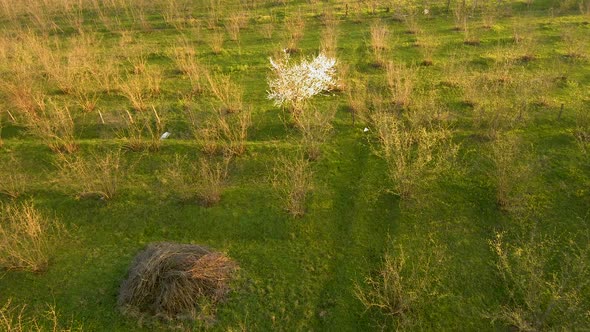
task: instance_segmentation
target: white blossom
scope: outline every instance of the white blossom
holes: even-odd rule
[[[270,58],[270,64],[274,75],[268,81],[269,86],[268,99],[273,100],[276,106],[281,106],[286,103],[290,103],[296,105],[322,92],[331,90],[335,85],[335,71],[336,59],[328,57],[321,53],[317,57],[310,61],[305,59],[297,64],[291,64],[289,54],[283,50],[283,59],[277,61]]]

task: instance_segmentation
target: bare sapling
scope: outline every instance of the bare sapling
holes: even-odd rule
[[[368,85],[366,78],[360,76],[350,79],[348,83],[349,87],[346,91],[347,100],[349,109],[351,113],[353,123],[357,122],[355,121],[367,122],[369,118],[368,95],[367,87]]]
[[[295,119],[295,125],[301,133],[301,143],[305,151],[307,157],[311,162],[319,159],[322,153],[322,146],[329,136],[333,128],[331,123],[336,113],[336,106],[330,106],[323,109],[309,106],[301,115],[301,116]]]
[[[230,40],[239,43],[240,39],[240,30],[246,26],[247,21],[247,17],[244,12],[238,12],[229,16],[225,24],[226,30],[228,33]]]
[[[54,239],[53,236],[56,230],[57,224],[50,219],[42,215],[31,202],[20,203],[14,202],[12,203],[0,203],[0,266],[6,269],[13,270],[21,270],[35,272],[43,272],[48,268],[50,255],[51,243]]]
[[[363,283],[355,285],[355,294],[366,310],[377,312],[382,316],[381,323],[383,328],[389,327],[395,330],[407,330],[420,329],[420,322],[427,306],[449,295],[444,289],[442,284],[446,273],[445,265],[448,253],[446,247],[436,240],[433,235],[429,234],[428,243],[423,251],[408,253],[401,244],[396,248],[392,245],[387,249],[380,267],[375,274],[366,277]]]
[[[574,27],[564,28],[561,35],[562,43],[564,50],[565,56],[573,60],[585,59],[588,55],[588,50],[590,43],[590,38],[588,38],[588,35],[579,29]]]
[[[126,111],[123,116],[126,124],[126,129],[119,135],[124,141],[123,147],[130,151],[157,151],[160,149],[162,142],[161,136],[165,133],[166,119],[160,115],[154,106],[150,106],[151,112],[138,112]]]
[[[70,153],[75,152],[78,148],[75,138],[74,122],[68,106],[61,106],[51,100],[38,100],[38,113],[25,113],[21,114],[23,123],[30,134],[39,138],[54,152]]]
[[[220,55],[223,50],[223,46],[225,37],[223,31],[221,31],[216,28],[215,27],[214,31],[209,34],[208,42],[213,54],[218,55],[219,53]]]
[[[412,97],[417,76],[417,69],[413,67],[409,67],[401,64],[397,64],[391,61],[387,63],[385,72],[387,85],[392,104],[396,108],[401,109],[408,108],[412,101]]]
[[[217,74],[213,74],[207,71],[205,75],[208,83],[208,91],[212,94],[222,111],[228,113],[234,113],[239,112],[244,109],[243,102],[243,88],[238,84],[233,81],[229,75]]]
[[[213,125],[218,129],[212,129],[219,133],[219,138],[223,145],[224,155],[237,156],[241,155],[246,151],[246,147],[248,132],[252,122],[251,117],[251,108],[247,108],[237,113],[224,114],[223,112],[217,112]]]
[[[119,190],[120,183],[126,169],[121,158],[121,150],[117,150],[106,152],[93,152],[88,156],[78,154],[70,156],[61,154],[58,157],[56,164],[60,172],[60,177],[58,182],[62,182],[63,187],[71,191],[77,199],[92,198],[103,200],[109,200],[113,199]]]
[[[203,92],[203,77],[207,71],[197,59],[197,53],[194,47],[190,46],[185,40],[180,46],[174,48],[172,56],[178,69],[189,79],[191,86],[191,92],[194,94],[199,94]]]
[[[419,49],[423,59],[420,65],[427,66],[432,66],[434,63],[434,54],[439,45],[438,41],[435,37],[431,35],[427,35],[426,33],[420,33],[417,37],[416,45]]]
[[[502,322],[507,326],[521,331],[576,330],[590,325],[590,318],[587,313],[590,309],[588,302],[583,300],[590,290],[590,248],[586,245],[581,247],[569,238],[566,243],[559,243],[553,238],[540,234],[534,227],[529,226],[510,240],[506,233],[500,232],[488,243],[496,256],[496,271],[507,297],[497,309],[491,312],[485,312],[484,315],[492,320]]]
[[[198,171],[198,180],[196,184],[196,193],[199,203],[207,207],[215,205],[221,201],[223,191],[224,191],[228,177],[229,165],[231,161],[231,156],[223,156],[221,160],[209,157],[201,158]]]
[[[327,23],[322,31],[321,35],[320,46],[320,52],[325,55],[332,58],[336,58],[337,53],[338,33],[338,21],[332,19]]]
[[[11,154],[8,161],[3,160],[2,165],[0,165],[0,194],[8,197],[12,199],[15,199],[22,195],[26,190],[28,181],[31,179],[22,173],[23,168],[22,163]],[[0,124],[0,131],[1,129],[1,122]]]
[[[42,331],[41,326],[53,326],[52,332],[79,332],[83,331],[82,325],[72,320],[65,326],[62,319],[57,312],[56,306],[47,304],[47,308],[42,317],[28,317],[26,314],[26,305],[20,305],[14,304],[11,298],[9,298],[5,303],[0,303],[0,330],[14,332],[34,331],[38,332]]]
[[[430,124],[426,126],[416,126],[409,123],[395,114],[384,112],[375,112],[371,117],[379,142],[379,146],[375,148],[376,154],[385,160],[392,187],[390,191],[403,199],[418,198],[420,193],[431,185],[450,168],[458,152],[458,146],[452,142],[452,132],[442,124]]]
[[[273,187],[277,192],[279,198],[285,210],[293,217],[301,217],[305,215],[308,198],[313,188],[313,172],[311,168],[309,160],[302,154],[300,154],[294,158],[281,157],[277,160],[273,169],[271,178]]]
[[[377,67],[381,67],[385,65],[385,54],[388,48],[389,44],[388,40],[389,38],[389,31],[387,27],[379,22],[378,22],[373,24],[370,28],[370,46],[373,53],[374,58],[373,65]]]
[[[176,155],[174,163],[159,174],[159,181],[167,188],[171,196],[184,202],[196,202],[206,207],[212,206],[220,202],[227,183],[229,172],[229,167],[231,160],[231,156],[226,155],[219,157],[208,156],[202,158],[196,163],[183,156]]]
[[[302,11],[298,11],[293,15],[287,17],[284,22],[284,29],[287,46],[285,48],[288,53],[293,54],[299,52],[299,48],[298,46],[300,42],[303,37],[305,28],[305,21],[301,12]]]
[[[495,183],[496,195],[496,203],[500,210],[516,215],[526,213],[527,193],[526,188],[531,185],[533,170],[532,162],[528,152],[524,149],[523,144],[519,138],[514,134],[508,133],[499,133],[491,144],[491,152],[490,156],[493,166],[491,175]]]

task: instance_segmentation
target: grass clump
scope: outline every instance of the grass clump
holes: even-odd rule
[[[0,267],[10,270],[22,270],[36,272],[41,272],[46,270],[49,264],[49,252],[51,240],[50,236],[55,227],[55,223],[41,214],[35,207],[31,201],[24,203],[4,203],[0,205]]]
[[[118,299],[118,303],[123,312],[131,315],[148,316],[167,320],[178,319],[189,319],[193,320],[197,318],[201,308],[205,303],[216,304],[224,300],[230,290],[229,285],[232,275],[238,267],[236,263],[223,254],[198,245],[167,243],[153,243],[148,246],[136,256],[129,270],[128,277],[121,285]]]

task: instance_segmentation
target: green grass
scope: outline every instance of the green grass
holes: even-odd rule
[[[3,114],[0,153],[1,172],[20,172],[28,177],[26,193],[17,200],[31,199],[43,213],[54,216],[64,225],[65,235],[56,245],[48,270],[40,274],[0,270],[0,306],[10,298],[26,306],[27,317],[40,316],[48,304],[55,304],[65,325],[70,317],[89,331],[121,331],[152,330],[120,314],[116,305],[118,288],[134,255],[150,242],[161,241],[202,244],[228,253],[242,268],[228,301],[219,306],[213,331],[243,328],[250,330],[365,330],[377,328],[384,319],[378,312],[366,311],[354,293],[355,286],[379,269],[383,255],[393,245],[402,244],[411,257],[427,250],[428,234],[434,234],[449,252],[443,286],[448,295],[431,306],[418,326],[426,330],[510,330],[500,322],[483,316],[508,300],[494,268],[495,257],[488,243],[497,231],[516,231],[519,218],[497,209],[489,159],[489,141],[473,123],[472,108],[462,102],[461,88],[440,84],[449,78],[444,67],[451,62],[476,73],[490,72],[497,65],[490,53],[499,48],[512,48],[512,17],[499,17],[491,30],[480,29],[480,46],[464,45],[462,33],[453,30],[453,18],[442,8],[433,8],[431,18],[419,18],[420,28],[438,39],[440,46],[433,54],[434,66],[419,68],[417,91],[437,90],[451,115],[454,141],[462,147],[454,169],[432,184],[419,202],[405,201],[389,193],[385,162],[372,153],[378,143],[372,132],[362,133],[365,123],[352,123],[344,94],[320,96],[311,101],[320,107],[338,104],[333,135],[323,147],[323,156],[313,164],[315,186],[305,216],[294,220],[282,207],[269,180],[276,157],[297,151],[299,133],[281,120],[282,112],[266,99],[266,79],[269,74],[268,56],[286,44],[280,37],[283,17],[299,7],[305,13],[306,27],[299,54],[317,54],[322,23],[316,16],[332,5],[339,20],[338,61],[370,79],[370,89],[377,90],[384,81],[383,70],[371,66],[369,27],[378,18],[391,29],[389,60],[417,65],[423,60],[413,44],[417,37],[405,33],[406,28],[381,6],[376,15],[361,13],[362,22],[355,22],[353,15],[345,18],[342,4],[312,4],[302,1],[285,6],[269,2],[252,9],[248,27],[241,32],[240,44],[226,40],[221,55],[214,55],[204,40],[210,32],[204,25],[199,36],[187,29],[184,33],[197,50],[202,63],[214,71],[228,74],[244,87],[244,103],[253,107],[253,122],[246,153],[231,162],[228,185],[219,204],[208,208],[166,197],[169,190],[158,183],[157,173],[172,164],[176,153],[196,162],[201,155],[198,144],[191,140],[178,100],[189,88],[188,81],[179,74],[167,52],[181,35],[148,7],[151,30],[142,32],[129,19],[122,22],[134,38],[132,45],[143,45],[148,64],[163,68],[162,94],[152,101],[168,120],[171,136],[157,152],[126,152],[123,159],[134,168],[122,179],[118,194],[110,201],[76,199],[57,183],[56,155]],[[583,35],[590,35],[589,21],[574,8],[550,12],[549,8],[559,8],[558,1],[534,1],[530,8],[520,1],[512,4],[511,15],[534,27],[539,42],[535,60],[515,66],[528,74],[553,77],[562,72],[566,80],[551,85],[545,96],[551,103],[532,108],[527,121],[512,128],[532,152],[536,170],[527,188],[539,231],[565,244],[571,239],[583,245],[587,238],[590,207],[590,161],[577,146],[573,134],[578,113],[588,109],[589,57],[575,60],[565,57],[560,35],[563,27],[573,27]],[[97,113],[83,114],[73,105],[81,155],[96,148],[114,149],[122,144],[117,135],[120,119],[101,126]],[[106,32],[93,11],[84,11],[85,29],[96,32],[101,56],[113,56],[122,69],[130,67],[123,56],[138,57],[138,52],[120,44],[120,32]],[[129,107],[124,97],[99,91],[99,107],[108,118]],[[258,18],[272,11],[279,18],[272,41],[266,41],[257,30]],[[60,14],[51,14],[60,29],[46,37],[66,43],[77,35]],[[56,91],[55,84],[38,75],[41,88],[61,103],[72,104],[73,98]],[[23,15],[16,22],[1,18],[2,35],[20,31],[29,19]],[[209,113],[212,97],[205,95],[194,98],[197,110]],[[0,73],[8,73],[10,57],[0,61]],[[4,92],[0,97],[4,109],[14,109]],[[12,155],[23,165],[14,170],[9,163]],[[194,10],[195,17],[205,19],[207,12]],[[557,121],[560,104],[565,103],[563,117]]]

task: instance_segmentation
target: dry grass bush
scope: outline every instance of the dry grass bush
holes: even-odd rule
[[[313,161],[317,160],[321,156],[323,143],[327,140],[333,128],[331,123],[336,113],[336,106],[331,106],[321,110],[316,107],[308,107],[299,116],[295,118],[295,125],[302,134],[301,143],[309,160]]]
[[[193,94],[200,94],[203,90],[203,77],[207,71],[197,59],[197,53],[194,47],[190,46],[185,39],[178,47],[174,48],[172,57],[176,65],[183,74],[187,76],[191,84]]]
[[[121,80],[118,84],[118,89],[123,97],[125,97],[130,103],[132,108],[137,111],[147,111],[149,103],[148,100],[149,93],[146,85],[146,81],[143,75],[129,75],[126,80]]]
[[[431,236],[430,234],[428,248],[413,255],[408,255],[401,244],[396,248],[389,248],[385,254],[380,269],[373,275],[366,277],[363,284],[355,284],[355,294],[366,309],[381,313],[385,318],[382,322],[381,329],[401,331],[406,330],[422,330],[419,325],[422,320],[420,316],[426,312],[429,305],[446,296],[446,292],[442,289],[442,281],[445,275],[445,258],[448,250]]]
[[[11,270],[22,270],[36,272],[41,272],[46,270],[49,264],[50,248],[54,233],[57,229],[57,224],[53,221],[42,215],[35,207],[32,202],[18,203],[0,203],[0,267]]]
[[[423,59],[424,60],[420,63],[424,66],[430,66],[434,64],[434,60],[433,56],[435,52],[439,45],[438,40],[434,36],[425,34],[426,33],[420,33],[417,37],[416,45],[419,49]]]
[[[366,79],[359,75],[358,77],[353,78],[349,80],[348,85],[349,87],[346,91],[346,98],[351,114],[353,123],[356,123],[357,120],[363,122],[367,122],[369,113],[368,100],[367,85],[368,83]]]
[[[60,173],[60,177],[57,182],[72,191],[78,199],[85,198],[97,198],[103,200],[109,200],[113,199],[119,190],[120,182],[127,169],[121,160],[121,151],[117,150],[104,153],[93,152],[88,156],[76,155],[72,156],[60,155],[56,163]]]
[[[392,192],[404,199],[412,198],[416,199],[422,190],[432,183],[449,169],[458,152],[458,146],[452,143],[452,132],[442,124],[432,124],[421,126],[414,125],[394,114],[383,112],[374,112],[371,117],[380,145],[374,149],[376,153],[387,162],[388,176],[393,185]]]
[[[590,1],[588,0],[582,0],[578,2],[579,6],[579,10],[582,15],[586,16],[587,21],[589,18],[590,20]]]
[[[169,195],[184,202],[195,201],[206,207],[212,206],[220,202],[227,180],[229,173],[229,165],[231,161],[231,156],[225,155],[220,158],[208,157],[201,158],[198,164],[190,162],[187,158],[177,155],[173,164],[158,175],[159,180],[165,187],[169,188]]]
[[[512,21],[514,48],[513,52],[515,59],[522,62],[528,62],[534,60],[537,56],[539,46],[538,45],[538,37],[535,30],[535,27],[529,24],[526,24],[522,18],[514,18]]]
[[[577,112],[576,117],[576,127],[573,133],[577,144],[581,151],[586,155],[590,154],[590,114],[586,111],[580,110],[582,111]]]
[[[453,3],[452,10],[455,27],[455,30],[459,31],[463,31],[466,29],[468,22],[468,15],[469,15],[467,6],[466,5],[465,1],[461,2],[457,1]]]
[[[320,52],[331,58],[336,58],[337,56],[338,27],[338,21],[332,19],[324,28],[321,33],[320,48]]]
[[[299,50],[298,46],[300,41],[303,37],[305,29],[305,20],[301,11],[298,11],[284,19],[284,29],[285,37],[287,41],[287,45],[286,49],[288,53],[297,53]]]
[[[11,332],[64,332],[83,331],[82,325],[78,324],[71,320],[64,327],[64,324],[60,323],[61,319],[56,309],[55,305],[47,305],[47,309],[44,314],[44,318],[40,319],[39,317],[27,318],[25,314],[26,305],[19,306],[13,304],[12,299],[9,298],[6,302],[0,306],[0,330]],[[51,329],[42,328],[42,326],[51,326]]]
[[[274,188],[277,192],[282,204],[286,211],[294,217],[302,217],[306,211],[306,203],[309,195],[313,188],[313,172],[310,166],[310,161],[301,154],[294,159],[286,157],[280,157],[276,162],[272,171],[273,173],[271,180]]]
[[[563,29],[561,36],[563,46],[565,55],[566,56],[571,59],[585,59],[588,55],[588,50],[590,46],[588,35],[582,31],[579,27],[568,27]]]
[[[129,270],[127,279],[121,283],[118,300],[118,304],[124,313],[140,317],[145,316],[168,320],[174,320],[178,319],[191,320],[198,319],[203,305],[211,304],[215,305],[224,300],[230,290],[229,284],[234,273],[238,268],[237,264],[224,254],[212,251],[208,248],[196,245],[168,243],[154,243],[149,245],[136,256]]]
[[[225,37],[223,32],[216,29],[213,32],[209,33],[208,43],[213,53],[217,55],[220,54],[223,50],[223,46]]]
[[[221,107],[221,111],[229,113],[239,112],[239,111],[243,110],[243,87],[233,81],[229,75],[213,74],[207,72],[205,75],[209,84],[209,91],[215,98]]]
[[[486,29],[492,29],[495,24],[497,19],[501,13],[501,3],[495,2],[484,2],[480,4],[481,8],[481,14],[482,26]]]
[[[480,44],[481,40],[480,39],[480,32],[475,23],[469,23],[466,21],[462,29],[461,29],[463,36],[463,43],[466,45],[476,46]]]
[[[245,28],[247,26],[248,18],[245,12],[236,12],[230,15],[227,19],[225,24],[226,30],[231,40],[239,43],[240,37],[240,30]]]
[[[386,69],[385,73],[387,85],[392,104],[399,109],[407,108],[412,102],[412,97],[417,77],[418,70],[414,67],[399,64],[389,61],[384,68]]]
[[[219,203],[224,189],[225,189],[228,176],[228,170],[231,159],[229,156],[223,156],[222,160],[218,160],[211,158],[202,158],[200,161],[200,165],[198,171],[198,180],[195,187],[198,201],[204,206],[211,206]]]
[[[189,123],[192,134],[196,141],[201,144],[202,152],[208,155],[225,154],[223,155],[237,156],[242,155],[246,150],[247,136],[252,123],[251,116],[251,108],[246,108],[238,113],[228,113],[218,110],[212,114],[207,116],[198,114],[191,110],[186,111],[187,122]]]
[[[37,113],[21,113],[23,123],[29,133],[41,139],[52,151],[57,152],[71,153],[76,151],[78,147],[74,137],[74,122],[67,106],[58,106],[54,101],[50,100],[46,103],[43,99],[38,101]]]
[[[529,226],[511,241],[506,239],[505,233],[499,233],[488,243],[497,257],[496,266],[498,276],[504,288],[507,299],[496,311],[483,313],[485,316],[503,323],[512,329],[520,331],[549,331],[558,330],[563,331],[582,330],[590,326],[590,303],[583,297],[590,292],[590,248],[577,246],[570,238],[566,244],[560,244],[553,238],[541,235]]]
[[[22,195],[26,190],[27,185],[27,181],[30,180],[27,176],[15,170],[22,170],[22,166],[20,161],[18,160],[11,154],[8,162],[4,161],[0,167],[0,195],[4,195],[12,199],[15,199]],[[0,131],[1,129],[1,123],[0,125]]]
[[[388,40],[389,36],[389,30],[383,23],[377,22],[370,26],[370,46],[374,56],[374,60],[373,65],[381,67],[385,64],[385,52],[387,51],[389,44]]]
[[[264,23],[262,24],[258,27],[261,34],[266,40],[272,40],[273,38],[273,33],[275,29],[275,27],[274,22],[270,22],[268,23]]]
[[[515,214],[524,212],[526,201],[526,187],[530,185],[534,168],[529,153],[525,150],[521,141],[515,134],[509,133],[499,133],[491,143],[491,152],[489,156],[493,165],[491,176],[494,182],[496,191],[496,203],[501,210]]]
[[[131,151],[157,151],[160,149],[162,141],[161,136],[165,131],[165,127],[166,123],[164,118],[159,115],[155,107],[151,105],[152,112],[133,112],[126,111],[126,116],[124,117],[126,124],[126,129],[118,135],[124,140],[124,148]]]

